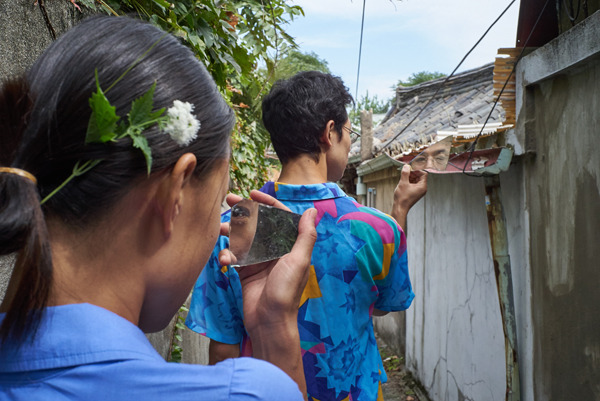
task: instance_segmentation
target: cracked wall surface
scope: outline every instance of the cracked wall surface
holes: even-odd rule
[[[9,1],[0,1],[0,79],[4,79],[24,72],[32,65],[35,60],[52,41],[50,34],[38,5],[34,1],[24,0],[13,0]],[[45,7],[52,25],[58,36],[90,13],[77,12],[72,4],[67,1],[52,1],[47,3]],[[0,256],[0,301],[2,300],[11,275],[15,257],[11,256]]]
[[[483,179],[457,175],[429,176],[427,197],[410,211],[408,226],[408,253],[411,278],[416,296],[414,303],[407,313],[407,365],[425,386],[432,400],[504,400],[505,384],[504,339],[490,246],[484,198]]]
[[[505,392],[505,371],[504,338],[492,260],[485,205],[484,179],[455,175],[429,176],[427,195],[412,208],[408,216],[407,229],[409,267],[411,280],[416,297],[406,314],[406,356],[408,368],[426,388],[432,400],[503,400]],[[525,207],[523,168],[521,161],[515,161],[509,171],[501,175],[502,197],[507,226],[509,251],[513,273],[515,312],[523,393],[523,400],[533,400],[531,390],[531,315],[529,305],[530,294],[527,245],[528,237],[527,211]],[[404,335],[397,333],[404,328],[395,315],[375,319],[375,326],[381,339],[389,345]],[[400,177],[389,178],[390,172],[380,174],[381,180],[370,184],[377,187],[377,207],[384,211],[391,208],[392,191]]]

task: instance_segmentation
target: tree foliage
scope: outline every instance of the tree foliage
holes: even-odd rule
[[[193,50],[199,60],[206,65],[225,98],[237,113],[237,122],[232,138],[231,178],[233,191],[247,196],[250,190],[261,185],[266,177],[270,162],[266,153],[270,139],[260,122],[260,100],[269,89],[275,76],[276,59],[278,55],[296,47],[293,39],[283,29],[284,25],[297,16],[303,15],[303,10],[298,6],[288,4],[288,0],[174,0],[170,1],[162,0],[77,0],[81,4],[93,9],[99,9],[113,15],[135,14],[178,37]],[[258,65],[265,66],[264,71],[259,70]]]
[[[320,71],[326,73],[330,73],[330,71],[327,60],[321,59],[315,52],[305,53],[292,49],[278,63],[275,69],[274,76],[274,80],[284,79],[289,78],[299,72],[304,71]]]
[[[370,97],[368,91],[361,99],[357,101],[354,109],[349,112],[349,117],[351,124],[355,127],[360,127],[360,110],[368,110],[372,109],[373,113],[376,114],[386,113],[389,109],[392,103],[392,99],[385,100],[379,99],[377,95]]]
[[[406,81],[399,80],[397,86],[406,86],[404,87],[414,86],[424,82],[444,77],[447,75],[439,72],[420,71],[422,72],[413,73]]]

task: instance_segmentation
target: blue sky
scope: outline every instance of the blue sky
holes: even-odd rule
[[[393,97],[392,87],[400,79],[406,80],[412,73],[423,71],[436,71],[449,74],[490,25],[509,4],[511,0],[367,0],[366,4],[362,51],[358,93],[360,97],[368,91],[370,96],[377,95],[381,100]],[[332,73],[341,77],[355,99],[357,68],[363,0],[293,0],[294,4],[300,5],[304,10],[306,16],[297,18],[287,26],[286,31],[294,37],[303,52],[314,52],[327,61]],[[517,1],[488,34],[459,69],[458,72],[493,62],[498,48],[515,46],[519,2]]]

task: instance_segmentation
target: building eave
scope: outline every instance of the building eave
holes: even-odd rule
[[[395,166],[392,159],[385,154],[381,154],[375,158],[368,160],[364,162],[356,169],[358,176],[363,176],[385,169],[389,167]]]

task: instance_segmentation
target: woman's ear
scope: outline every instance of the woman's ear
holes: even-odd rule
[[[175,221],[181,210],[184,201],[183,190],[191,178],[195,169],[197,162],[195,155],[187,153],[181,156],[163,182],[159,190],[160,208],[162,210],[163,228],[164,232],[167,237],[172,233]]]
[[[325,151],[331,147],[332,143],[332,136],[336,134],[333,131],[335,126],[335,122],[332,120],[330,120],[326,123],[325,127],[322,132],[319,140],[320,144],[325,147]]]

